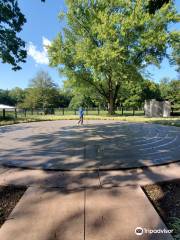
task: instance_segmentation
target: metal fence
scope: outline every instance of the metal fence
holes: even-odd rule
[[[14,110],[6,109],[1,109],[0,112],[0,119],[17,118],[26,118],[36,116],[46,115],[65,116],[75,116],[79,114],[79,111],[74,109],[66,108],[59,108],[39,109],[21,109],[15,108]],[[115,113],[121,116],[142,116],[144,115],[144,111],[141,109],[133,109],[117,108]],[[108,114],[108,110],[107,109],[93,108],[86,108],[84,111],[85,115],[88,116],[92,115],[95,116],[100,116],[98,115],[104,116]]]

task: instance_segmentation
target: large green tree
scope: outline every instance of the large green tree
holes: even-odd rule
[[[22,105],[22,107],[27,108],[40,108],[44,109],[44,111],[49,108],[57,107],[59,102],[59,93],[56,85],[51,78],[48,73],[43,71],[39,71],[35,77],[30,81],[29,87],[27,90],[26,96]]]
[[[85,88],[91,88],[103,97],[105,102],[109,104],[109,113],[113,115],[118,95],[118,94],[124,82],[128,80],[132,82],[140,79],[140,73],[147,65],[152,64],[159,66],[164,56],[167,55],[166,51],[170,44],[178,39],[178,34],[174,32],[169,32],[168,27],[169,23],[178,21],[178,17],[172,0],[163,5],[153,13],[149,13],[149,0],[140,0],[136,1],[128,0],[115,0],[111,1],[105,0],[79,0],[77,1],[67,0],[68,11],[65,13],[67,25],[64,29],[63,33],[58,34],[57,38],[53,42],[49,49],[50,65],[59,68],[61,73],[66,75],[69,80],[75,86],[82,86]]]

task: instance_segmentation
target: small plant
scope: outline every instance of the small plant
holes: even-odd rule
[[[173,236],[175,240],[179,240],[180,238],[180,218],[174,217],[173,216],[170,220],[170,226],[174,231],[173,232]]]

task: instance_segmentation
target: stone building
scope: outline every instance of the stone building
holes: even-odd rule
[[[144,109],[146,118],[147,117],[170,117],[171,111],[171,105],[169,101],[158,101],[154,99],[150,99],[152,100],[145,100]]]

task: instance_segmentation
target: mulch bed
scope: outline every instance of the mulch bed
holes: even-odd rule
[[[26,190],[28,188],[24,187],[6,186],[0,186],[0,228],[5,221],[20,199]]]
[[[144,186],[143,189],[154,206],[166,225],[167,225],[168,229],[174,229],[173,234],[174,238],[176,239],[180,239],[180,179],[176,180],[175,180],[156,184]]]

